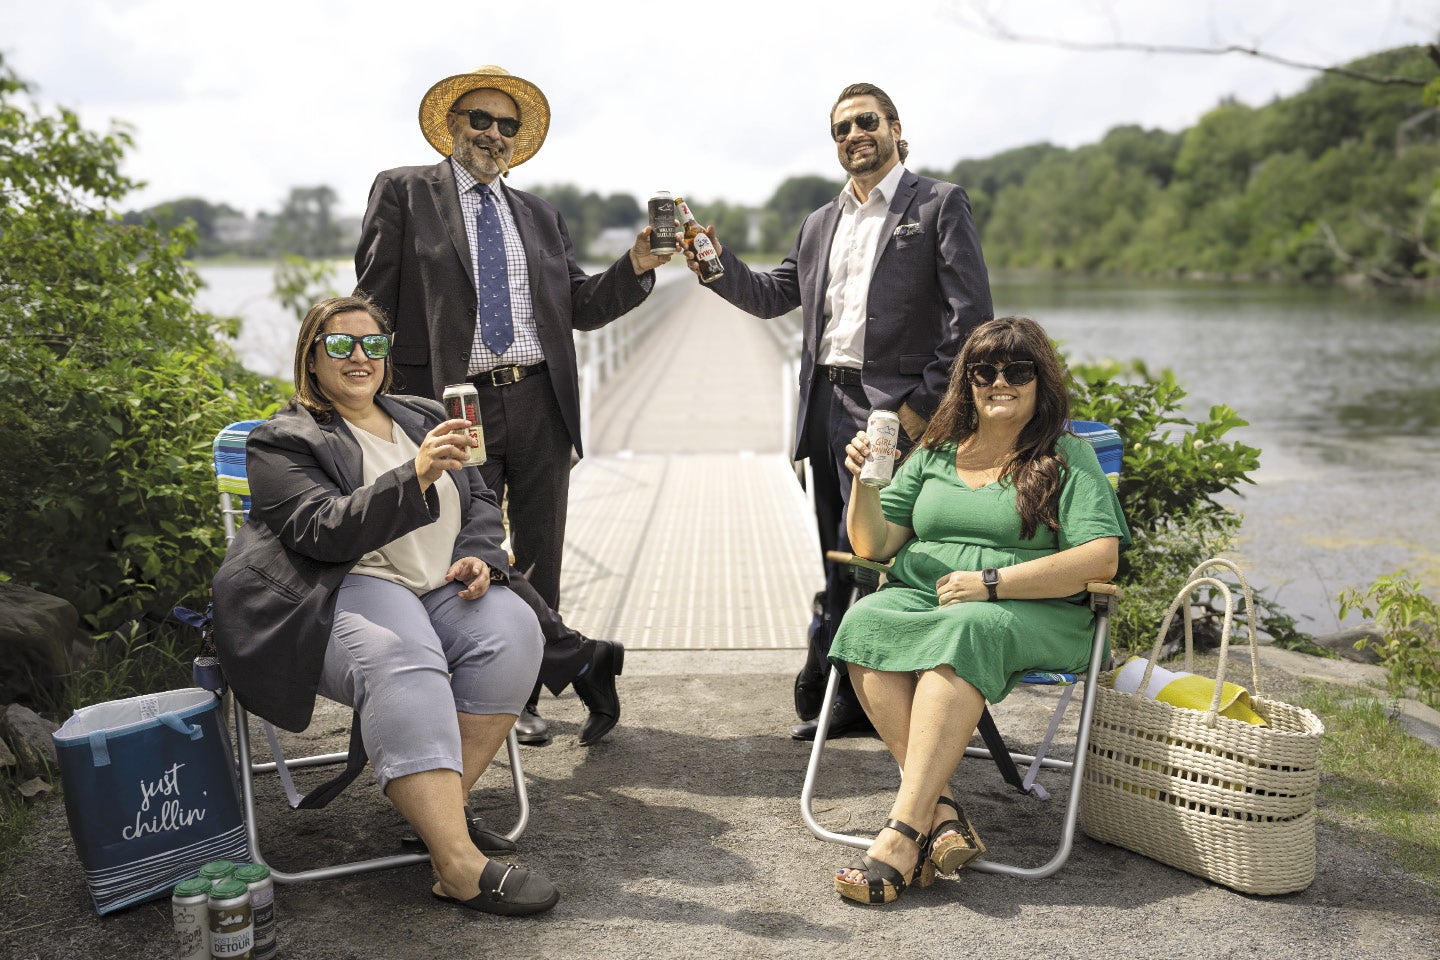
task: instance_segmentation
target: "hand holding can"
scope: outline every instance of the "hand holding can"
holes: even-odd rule
[[[900,429],[899,417],[894,411],[873,410],[867,422],[867,433],[870,449],[859,477],[862,484],[874,487],[886,487],[891,482]]]
[[[469,422],[466,432],[474,443],[470,448],[468,462],[471,466],[486,463],[487,455],[478,404],[479,395],[476,387],[468,383],[448,385],[444,390],[443,400],[449,419],[462,419]]]

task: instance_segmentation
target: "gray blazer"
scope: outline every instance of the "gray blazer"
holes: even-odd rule
[[[412,461],[363,486],[361,449],[343,418],[321,425],[306,408],[292,405],[253,429],[248,438],[246,459],[252,497],[249,517],[233,541],[213,582],[215,636],[226,681],[247,710],[287,730],[302,731],[310,721],[332,624],[337,588],[361,556],[439,518],[439,502],[433,486],[422,495]],[[508,570],[499,506],[475,467],[449,472],[458,489],[463,523],[451,559],[478,556],[495,571]],[[405,433],[417,442],[446,417],[439,403],[418,397],[380,396],[377,400]]]
[[[994,317],[987,275],[968,199],[962,187],[907,172],[903,173],[886,219],[867,298],[862,383],[872,408],[896,410],[904,402],[926,419],[933,416],[948,385],[950,369],[965,339],[976,326]],[[840,217],[839,197],[805,219],[793,250],[774,271],[754,272],[727,249],[721,255],[726,274],[709,286],[723,298],[755,316],[774,317],[802,307],[803,336],[794,460],[826,453],[807,449],[804,427],[814,385],[814,370],[824,324],[824,305],[831,243]]]
[[[451,162],[447,159],[432,166],[402,167],[380,173],[372,186],[355,260],[357,292],[367,294],[384,308],[394,325],[393,365],[401,389],[438,399],[446,385],[465,381],[475,327],[477,299],[471,253]],[[539,197],[505,187],[505,192],[524,246],[537,328],[551,381],[576,454],[582,454],[578,378],[573,331],[595,329],[618,318],[644,300],[649,292],[634,272],[627,253],[599,275],[589,276],[578,267],[564,220],[556,208]]]

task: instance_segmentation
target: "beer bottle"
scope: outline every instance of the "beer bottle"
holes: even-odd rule
[[[699,224],[682,197],[675,197],[675,203],[682,219],[685,243],[695,254],[700,277],[702,283],[710,283],[724,275],[724,270],[713,242]]]

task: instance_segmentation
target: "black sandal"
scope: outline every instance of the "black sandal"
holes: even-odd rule
[[[920,886],[927,887],[934,878],[926,854],[928,837],[904,822],[892,818],[886,820],[883,829],[890,829],[915,842],[919,848],[916,863],[909,880],[893,866],[865,854],[844,870],[838,870],[834,882],[836,891],[846,898],[867,905],[882,904],[894,901],[907,886],[918,881]],[[850,871],[858,871],[865,875],[865,883],[852,883],[844,879],[843,874]]]
[[[928,859],[938,873],[952,873],[962,868],[972,860],[986,852],[986,848],[962,809],[954,799],[943,795],[938,798],[937,805],[946,805],[955,811],[957,818],[944,821],[934,829],[928,852]]]
[[[488,828],[467,804],[464,811],[468,832],[472,842],[480,851],[487,854],[498,853],[515,853],[518,849],[517,845],[502,834]],[[404,847],[428,852],[428,848],[422,839],[412,831],[402,835],[400,841]]]
[[[528,915],[544,912],[554,907],[560,898],[559,890],[548,880],[523,868],[491,859],[485,866],[479,879],[480,892],[474,897],[467,900],[458,900],[432,891],[432,895],[437,899],[483,913],[506,916]]]

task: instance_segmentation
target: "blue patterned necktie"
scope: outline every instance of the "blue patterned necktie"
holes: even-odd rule
[[[481,208],[477,218],[477,260],[478,266],[477,287],[482,343],[497,356],[504,354],[514,341],[514,335],[506,253],[496,201],[488,184],[476,184],[481,197]]]

